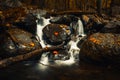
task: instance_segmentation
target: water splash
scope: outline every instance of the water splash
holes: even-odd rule
[[[48,52],[44,52],[46,53],[43,53],[39,62],[40,63],[37,67],[42,70],[43,70],[43,71],[47,69],[49,64],[48,56]]]
[[[46,52],[42,54],[40,61],[41,64],[48,65],[49,64],[48,57],[48,52]]]

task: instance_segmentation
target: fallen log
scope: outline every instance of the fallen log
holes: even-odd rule
[[[0,61],[0,68],[6,67],[11,64],[21,61],[22,61],[35,56],[41,54],[42,52],[46,52],[55,50],[64,49],[63,44],[65,43],[62,43],[62,44],[58,46],[48,47],[40,49],[35,50],[31,52],[25,54],[14,56],[16,57],[11,57],[1,60]]]

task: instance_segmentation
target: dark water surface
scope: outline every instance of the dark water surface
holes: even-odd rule
[[[120,80],[120,70],[112,69],[109,67],[105,68],[97,66],[86,65],[82,63],[80,64],[76,62],[75,64],[69,65],[55,65],[51,63],[50,65],[43,65],[38,62],[28,61],[24,61],[26,62],[22,62],[15,64],[3,69],[0,69],[0,80]]]

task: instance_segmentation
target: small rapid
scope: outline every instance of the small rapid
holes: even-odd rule
[[[75,62],[79,60],[78,56],[80,51],[80,48],[77,47],[78,42],[85,36],[84,31],[83,25],[81,20],[79,18],[77,23],[76,23],[78,28],[77,31],[78,29],[78,34],[76,35],[72,35],[71,39],[67,44],[66,46],[70,46],[69,47],[68,51],[69,59],[65,60],[54,60],[54,65],[71,65],[75,63]],[[45,48],[46,46],[48,47],[52,46],[48,44],[47,45],[44,39],[43,38],[43,34],[42,29],[48,24],[50,24],[49,20],[51,19],[45,19],[44,17],[40,17],[38,14],[38,20],[36,21],[37,23],[37,34],[39,38],[41,46],[43,47],[41,48]],[[40,63],[44,65],[50,65],[49,53],[51,52],[46,52],[44,53],[43,53],[40,59]],[[81,35],[80,37],[78,36]]]

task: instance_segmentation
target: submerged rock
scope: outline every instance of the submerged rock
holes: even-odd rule
[[[68,40],[71,32],[68,26],[60,24],[48,24],[47,27],[46,25],[44,29],[43,27],[43,31],[45,40],[47,40],[47,43],[51,44],[55,44],[53,45],[57,44],[61,44],[63,42]]]
[[[120,36],[119,34],[105,33],[96,33],[92,35],[85,41],[84,42],[81,48],[80,52],[80,56],[79,56],[81,60],[84,60],[90,62],[97,62],[95,63],[99,62],[104,64],[113,63],[120,63]]]
[[[11,56],[15,56],[20,54],[24,54],[31,51],[36,49],[39,48],[40,48],[40,44],[39,43],[36,39],[32,34],[27,32],[20,29],[14,28],[15,29],[11,29],[7,31],[2,34],[0,34],[0,41],[1,39],[0,46],[0,57],[1,59],[6,58]]]

